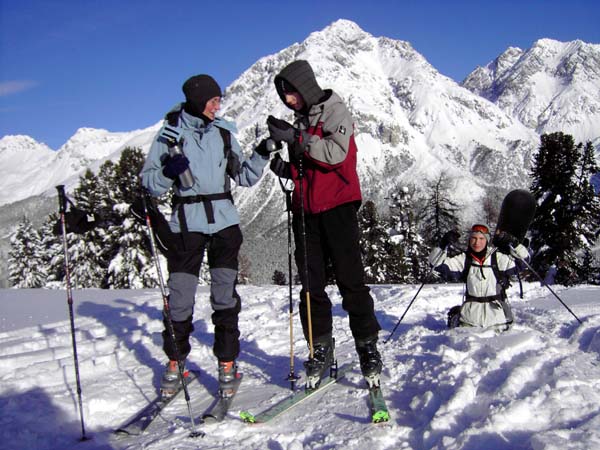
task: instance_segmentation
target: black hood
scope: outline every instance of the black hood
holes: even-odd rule
[[[306,60],[297,60],[288,65],[275,77],[274,82],[278,93],[283,102],[287,105],[285,101],[285,91],[291,87],[302,96],[305,103],[305,109],[308,111],[313,106],[321,101],[325,97],[325,93],[318,84],[311,66]],[[286,90],[283,86],[287,86]]]

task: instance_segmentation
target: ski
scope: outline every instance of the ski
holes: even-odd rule
[[[113,432],[116,434],[122,436],[136,436],[142,434],[160,414],[164,408],[168,406],[183,390],[183,386],[179,386],[178,390],[171,396],[163,400],[161,393],[158,396],[122,425]],[[196,373],[188,370],[188,376],[186,377],[187,385],[196,378],[198,377]]]
[[[371,418],[371,423],[379,423],[388,422],[390,418],[389,412],[380,386],[373,387],[369,387],[369,403]]]
[[[224,396],[220,390],[216,399],[206,412],[202,416],[202,420],[206,423],[215,423],[223,421],[231,405],[241,383],[244,374],[238,373],[238,376],[230,388]]]
[[[337,373],[334,377],[330,376],[324,378],[318,388],[310,390],[303,389],[296,392],[271,406],[267,410],[255,415],[247,411],[242,411],[239,416],[247,423],[255,424],[256,423],[266,423],[281,415],[315,394],[323,391],[336,383],[352,368],[352,364],[346,364],[338,369]]]

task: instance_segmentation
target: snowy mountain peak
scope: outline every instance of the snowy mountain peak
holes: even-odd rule
[[[6,135],[0,139],[0,157],[9,153],[30,152],[47,153],[52,151],[47,145],[38,142],[29,136],[23,135]]]
[[[524,52],[509,49],[485,67],[476,69],[463,81],[462,85],[473,92],[493,102],[528,127],[536,130],[539,134],[560,131],[573,135],[576,141],[592,140],[597,142],[600,135],[600,63],[600,45],[587,43],[579,40],[568,42],[562,42],[550,39],[539,39],[531,48]]]
[[[345,19],[338,19],[322,30],[313,33],[306,39],[309,40],[313,36],[317,36],[321,35],[328,36],[334,36],[343,39],[355,39],[358,37],[363,37],[366,35],[370,36],[370,34],[361,29],[355,22]]]

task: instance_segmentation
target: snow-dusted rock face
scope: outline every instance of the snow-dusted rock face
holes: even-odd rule
[[[346,102],[354,116],[359,155],[359,171],[364,197],[384,206],[390,190],[400,183],[421,186],[443,173],[456,180],[453,192],[458,203],[465,206],[465,221],[473,220],[481,213],[478,202],[487,187],[509,188],[528,187],[532,156],[538,148],[540,133],[560,130],[574,135],[576,142],[590,140],[600,143],[600,46],[576,41],[563,43],[546,39],[538,40],[530,50],[510,48],[487,66],[476,69],[461,85],[441,74],[407,42],[372,36],[351,21],[340,20],[275,54],[262,57],[226,88],[221,114],[237,123],[237,137],[247,153],[267,134],[266,119],[269,113],[291,121],[292,113],[280,100],[273,85],[273,78],[284,66],[296,59],[305,59],[311,62],[321,87],[334,89]],[[96,169],[106,159],[116,160],[125,146],[138,146],[146,152],[161,121],[145,129],[121,133],[83,128],[56,152],[26,136],[6,136],[0,140],[0,162],[7,175],[0,178],[0,205],[42,194],[54,195],[56,184],[75,185],[86,168]],[[266,175],[251,189],[236,189],[234,195],[249,236],[268,234],[269,230],[285,222],[284,196],[274,175],[266,169]]]
[[[500,108],[540,134],[561,131],[573,135],[576,142],[584,142],[590,140],[598,144],[600,133],[600,44],[589,44],[578,40],[570,42],[561,42],[549,39],[540,39],[527,51],[510,48],[486,66],[477,68],[463,81],[462,85],[473,92],[497,104]]]
[[[483,186],[522,187],[527,185],[531,156],[537,147],[540,136],[491,102],[469,91],[438,72],[407,42],[372,36],[350,21],[339,20],[323,30],[311,34],[305,41],[259,60],[226,89],[222,113],[237,122],[239,128],[238,139],[248,149],[266,135],[265,117],[271,114],[290,120],[293,114],[280,100],[273,86],[273,77],[286,65],[296,59],[304,59],[310,62],[322,88],[332,88],[345,99],[355,118],[355,128],[359,150],[359,171],[365,198],[374,199],[380,206],[391,189],[401,182],[422,185],[442,172],[456,178],[456,195],[468,205],[481,196]],[[264,210],[265,195],[276,198],[278,210],[282,212],[283,198],[271,192],[279,188],[272,176],[267,176],[254,189],[239,191],[239,203],[243,213],[247,206],[254,219],[258,210]]]

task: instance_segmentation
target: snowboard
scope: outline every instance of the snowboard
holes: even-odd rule
[[[534,217],[536,209],[536,202],[534,197],[529,191],[522,189],[517,189],[508,193],[503,200],[496,228],[495,235],[501,231],[506,232],[512,235],[522,242]]]

